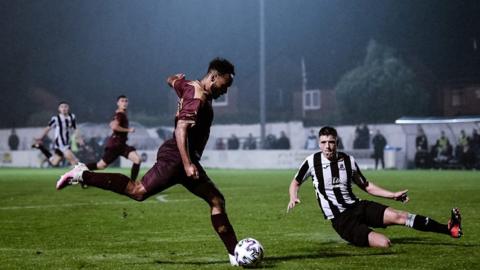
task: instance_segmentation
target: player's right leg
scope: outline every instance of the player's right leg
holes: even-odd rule
[[[104,153],[100,161],[87,164],[88,169],[92,171],[93,170],[102,170],[106,168],[110,164],[114,162],[120,155],[120,153],[117,148],[113,147],[106,147],[104,151]]]
[[[67,161],[72,165],[76,165],[78,163],[78,159],[76,157],[70,149],[65,149],[63,152],[63,154]]]
[[[448,224],[442,224],[428,217],[397,210],[389,207],[385,210],[384,217],[384,224],[388,226],[389,225],[403,225],[420,231],[440,233],[449,235],[454,238],[458,238],[462,236],[461,223],[461,218],[459,210],[455,207],[452,211],[452,216]]]
[[[56,186],[57,190],[62,189],[69,185],[80,184],[99,188],[112,191],[119,194],[125,195],[133,199],[140,201],[145,199],[146,190],[141,183],[132,181],[131,179],[124,175],[117,173],[97,173],[89,171],[87,167],[82,163],[78,163],[78,165],[60,177]]]
[[[60,178],[57,183],[57,189],[62,189],[69,185],[78,183],[103,189],[112,191],[119,194],[125,195],[137,201],[143,201],[152,195],[162,191],[177,183],[175,180],[178,176],[179,169],[182,168],[181,159],[159,159],[151,169],[143,176],[141,181],[134,181],[122,174],[116,173],[97,173],[89,171],[85,165],[80,163]]]
[[[63,158],[64,157],[60,155],[55,152],[55,154],[51,156],[48,160],[52,167],[53,166],[57,166]]]
[[[90,171],[97,170],[102,170],[106,168],[110,164],[107,164],[102,158],[101,160],[95,163],[95,162],[90,163],[86,165],[87,167]]]

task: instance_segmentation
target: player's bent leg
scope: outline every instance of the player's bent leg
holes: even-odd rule
[[[93,162],[86,164],[87,168],[91,171],[98,170],[102,170],[108,167],[108,163],[101,159],[101,160],[97,162]]]
[[[387,248],[391,246],[391,242],[390,241],[385,235],[372,231],[368,234],[368,238],[369,246],[372,247]]]
[[[391,225],[405,225],[407,220],[408,214],[407,212],[402,211],[394,209],[390,207],[387,207],[384,212],[383,223],[388,226]]]
[[[56,154],[55,154],[49,158],[49,162],[53,167],[54,165],[54,167],[58,165],[62,159],[62,157]]]
[[[96,163],[96,165],[97,169],[102,170],[108,167],[108,164],[102,159]]]
[[[131,179],[135,181],[138,175],[140,167],[141,160],[139,156],[136,151],[131,151],[128,155],[128,159],[132,161],[133,163],[131,170]]]
[[[76,165],[78,162],[78,160],[70,149],[68,149],[64,151],[64,156],[71,165]]]
[[[146,189],[145,188],[141,182],[131,181],[127,184],[126,191],[127,195],[131,198],[138,201],[143,201],[147,198],[148,198]]]
[[[141,163],[141,159],[137,152],[135,151],[131,151],[128,155],[128,159],[134,163],[136,164],[140,164]]]

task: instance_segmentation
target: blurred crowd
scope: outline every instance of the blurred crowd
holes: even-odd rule
[[[457,140],[453,145],[443,131],[441,131],[440,136],[433,145],[429,145],[427,137],[424,131],[421,127],[418,127],[416,139],[416,144],[415,165],[417,168],[460,169],[480,169],[480,138],[477,129],[473,129],[469,137],[465,131],[466,130],[461,130]]]

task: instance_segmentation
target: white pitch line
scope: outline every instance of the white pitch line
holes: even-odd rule
[[[167,195],[159,195],[155,197],[157,201],[164,203],[168,202],[167,198],[166,200]]]
[[[79,203],[70,203],[64,204],[42,205],[34,205],[18,206],[14,206],[0,207],[0,210],[8,210],[29,209],[34,209],[53,208],[74,207],[80,206],[103,205],[116,205],[131,204],[134,202],[130,201],[119,201],[115,202],[101,202]],[[143,204],[148,203],[155,203],[152,201],[148,201],[146,202],[142,202]]]
[[[10,206],[0,207],[0,210],[10,210],[31,209],[35,209],[58,208],[63,208],[74,207],[89,206],[96,205],[94,206],[105,205],[118,205],[135,204],[135,201],[115,201],[113,202],[100,202],[78,203],[74,203],[42,205],[34,205],[14,206]],[[196,200],[196,198],[188,199],[182,199],[168,200],[166,199],[167,195],[159,195],[155,197],[157,201],[148,200],[140,203],[143,204],[151,204],[161,202],[159,203],[174,202],[186,202]]]

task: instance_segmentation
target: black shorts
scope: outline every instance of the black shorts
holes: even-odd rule
[[[357,246],[369,246],[368,235],[373,230],[369,227],[384,228],[387,226],[383,223],[384,213],[387,206],[371,201],[361,201],[355,205],[355,206],[344,211],[337,217],[331,220],[333,228],[343,239]]]

